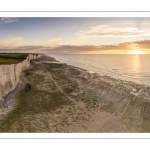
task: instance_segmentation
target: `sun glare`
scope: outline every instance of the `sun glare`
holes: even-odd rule
[[[132,44],[131,47],[131,52],[130,50],[129,54],[145,54],[145,52],[140,49],[139,45],[135,44]]]
[[[139,50],[132,50],[128,53],[131,54],[145,54],[143,51]]]

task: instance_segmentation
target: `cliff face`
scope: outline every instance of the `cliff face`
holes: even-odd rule
[[[31,60],[41,57],[41,55],[29,54],[29,56],[23,61],[17,64],[5,65],[0,65],[0,100],[1,100],[3,96],[4,96],[11,91],[16,87],[19,81],[20,74],[22,71],[23,70],[29,67],[30,65],[30,60]]]

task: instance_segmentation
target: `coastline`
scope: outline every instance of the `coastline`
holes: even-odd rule
[[[96,73],[102,76],[109,76],[118,80],[123,80],[133,82],[137,84],[140,84],[150,86],[150,84],[149,71],[145,71],[149,68],[145,68],[144,64],[142,67],[140,63],[142,63],[144,58],[141,55],[137,57],[137,55],[130,55],[133,56],[131,59],[128,59],[131,57],[127,57],[128,55],[127,56],[122,58],[124,63],[122,64],[121,65],[118,61],[117,65],[115,60],[114,62],[114,58],[119,59],[118,56],[119,55],[112,55],[107,57],[104,55],[98,55],[97,58],[95,54],[93,57],[87,54],[76,56],[77,55],[65,54],[63,57],[63,54],[51,54],[53,55],[47,54],[48,57],[49,55],[56,58],[58,61],[66,63],[69,65],[75,66],[81,68],[83,68],[87,70],[92,73]],[[112,62],[111,61],[111,56],[113,57]],[[109,62],[105,63],[106,59]],[[127,61],[125,63],[125,59],[126,57]],[[148,63],[148,60],[145,61]],[[133,62],[131,61],[130,60],[133,60]],[[91,61],[92,63],[92,64],[90,63]],[[120,57],[123,55],[119,56]]]
[[[135,85],[135,88],[137,85],[139,89],[140,86],[140,88],[144,88],[149,89],[150,86],[142,83],[137,83],[133,81],[127,80],[126,80],[119,78],[112,77],[108,75],[103,75],[99,73],[85,69],[77,66],[74,66],[74,65],[63,62],[60,63],[64,63],[73,67],[75,67],[88,72],[88,73],[93,74],[97,76],[104,77],[108,77],[108,80],[116,81],[114,80],[121,82],[120,84],[128,84],[132,86]],[[54,59],[56,60],[55,61],[59,62],[59,60],[55,59],[56,58],[52,57],[48,54],[45,54],[45,56],[53,58]],[[131,91],[132,93],[132,90]]]
[[[35,60],[31,61],[33,68],[27,70],[27,83],[31,85],[31,90],[23,93],[25,97],[30,99],[30,101],[34,101],[33,107],[36,107],[34,111],[30,109],[30,113],[26,113],[22,112],[21,118],[16,119],[15,124],[12,124],[8,131],[15,132],[61,132],[150,132],[149,123],[149,104],[150,104],[149,100],[150,94],[148,86],[137,84],[133,82],[127,81],[119,80],[106,76],[101,76],[95,73],[90,73],[86,70],[63,63],[58,63],[58,61],[53,58],[49,56],[43,56]],[[44,125],[43,120],[45,123]]]

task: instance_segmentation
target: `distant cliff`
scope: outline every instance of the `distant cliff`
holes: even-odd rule
[[[19,78],[22,71],[23,70],[29,67],[30,65],[30,60],[31,60],[41,57],[41,54],[29,54],[27,58],[23,61],[17,64],[5,65],[0,65],[0,100],[1,100],[3,96],[4,96],[11,91],[16,87],[19,81]]]

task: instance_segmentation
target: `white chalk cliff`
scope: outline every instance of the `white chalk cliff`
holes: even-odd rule
[[[17,85],[18,84],[20,75],[22,71],[23,70],[29,67],[30,65],[30,60],[31,60],[41,57],[41,54],[29,54],[27,58],[23,61],[17,64],[5,65],[0,65],[0,100],[1,100],[3,96],[4,96],[14,89]]]

